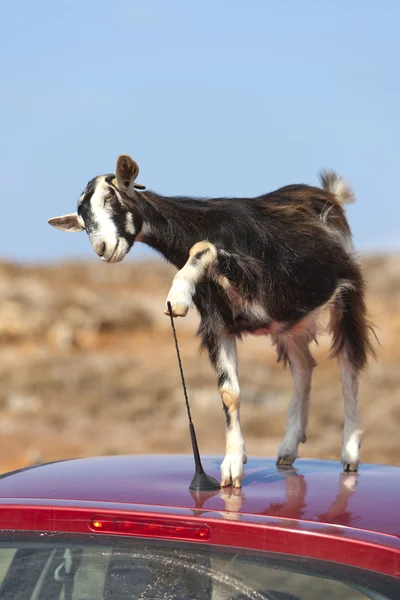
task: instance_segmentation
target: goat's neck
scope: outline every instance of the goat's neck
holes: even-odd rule
[[[177,267],[182,268],[188,258],[190,249],[194,244],[202,239],[201,233],[196,226],[196,207],[190,199],[165,197],[146,191],[135,203],[139,210],[143,221],[142,231],[139,239],[163,255],[166,259]]]

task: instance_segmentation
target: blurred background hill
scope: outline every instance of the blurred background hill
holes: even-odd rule
[[[122,453],[185,452],[190,450],[187,422],[169,321],[163,314],[164,302],[175,270],[162,262],[150,261],[105,266],[101,263],[64,263],[40,267],[3,263],[0,267],[0,431],[1,447],[0,470],[15,468],[34,462],[89,455]],[[376,325],[382,347],[377,347],[378,360],[370,362],[361,384],[361,413],[365,430],[362,449],[362,461],[400,464],[398,425],[400,421],[400,346],[400,255],[365,257],[363,261],[368,285],[368,304],[370,316]],[[239,350],[243,402],[242,420],[248,453],[274,455],[283,432],[292,383],[290,372],[276,364],[275,354],[267,338],[246,337]],[[176,320],[192,408],[202,453],[220,453],[224,452],[224,418],[215,378],[206,356],[199,356],[195,336],[198,315],[193,310],[187,318]],[[308,443],[301,447],[301,456],[340,459],[343,410],[338,369],[335,361],[328,361],[328,339],[323,337],[313,350],[318,362],[314,377]]]

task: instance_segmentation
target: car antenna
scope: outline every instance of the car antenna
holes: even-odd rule
[[[190,408],[184,376],[177,337],[172,312],[171,304],[168,300],[167,305],[170,318],[177,356],[186,406],[189,423],[189,427],[193,451],[195,466],[195,474],[189,486],[189,490],[196,491],[208,491],[220,489],[220,485],[217,480],[205,473],[201,461],[197,440],[193,423],[192,421]]]

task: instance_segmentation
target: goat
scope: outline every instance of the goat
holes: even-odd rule
[[[117,159],[116,174],[102,175],[91,180],[79,198],[77,212],[49,219],[50,225],[65,231],[87,231],[94,250],[104,262],[121,262],[136,240],[144,242],[159,252],[178,269],[167,298],[171,304],[174,317],[184,317],[194,302],[201,318],[198,334],[218,377],[218,385],[226,418],[226,454],[221,466],[222,486],[241,487],[247,457],[240,424],[240,397],[236,341],[246,334],[271,336],[277,350],[278,360],[290,365],[294,381],[294,391],[290,402],[285,436],[278,449],[277,465],[292,465],[298,455],[299,443],[305,443],[312,372],[316,363],[309,349],[309,343],[316,339],[321,313],[326,306],[330,311],[331,357],[337,357],[340,366],[345,412],[342,452],[341,456],[345,471],[358,471],[361,428],[358,407],[358,380],[369,353],[373,353],[366,314],[363,277],[353,250],[352,238],[343,205],[354,200],[353,192],[344,180],[331,171],[320,173],[322,188],[305,185],[290,185],[256,198],[197,199],[188,197],[164,197],[136,183],[139,166],[126,154]]]

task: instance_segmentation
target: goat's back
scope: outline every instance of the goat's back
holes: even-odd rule
[[[216,231],[216,241],[222,241],[221,247],[225,249],[230,257],[226,259],[222,256],[219,264],[222,273],[251,302],[264,307],[272,321],[295,323],[315,309],[327,303],[341,284],[353,280],[356,265],[353,255],[349,250],[351,234],[343,208],[332,192],[307,185],[290,185],[265,195],[250,199],[237,200],[219,199],[213,204],[220,218],[213,220]],[[230,303],[211,281],[200,286],[199,295],[205,294],[204,301],[199,300],[204,312],[206,306],[210,306],[210,297],[215,308],[224,315],[225,322],[235,320],[230,309]]]

